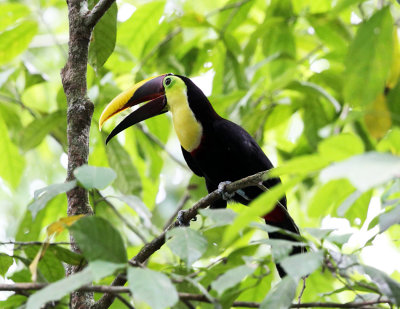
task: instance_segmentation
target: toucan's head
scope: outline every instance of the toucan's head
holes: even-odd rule
[[[140,103],[147,102],[129,115],[115,127],[106,139],[106,143],[117,134],[129,127],[144,120],[166,112],[169,110],[173,113],[174,126],[183,147],[189,149],[197,145],[197,141],[201,136],[202,128],[199,120],[205,111],[211,111],[215,113],[208,100],[198,87],[187,77],[176,75],[169,73],[150,78],[142,81],[122,93],[112,100],[106,107],[100,117],[99,124],[99,129],[101,129],[105,121],[124,110]]]

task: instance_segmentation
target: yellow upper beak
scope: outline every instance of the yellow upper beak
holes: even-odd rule
[[[148,82],[156,79],[166,74],[162,75],[151,77],[140,82],[136,84],[130,88],[126,90],[113,99],[106,107],[103,111],[100,117],[99,122],[99,130],[101,130],[104,124],[107,120],[113,116],[134,105],[145,101],[141,100],[137,100],[137,103],[131,100],[138,89]],[[149,100],[153,98],[150,97]]]

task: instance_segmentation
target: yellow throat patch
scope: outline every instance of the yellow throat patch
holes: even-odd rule
[[[180,78],[175,76],[171,76],[172,81],[170,85],[164,86],[168,105],[172,114],[173,124],[181,145],[186,151],[190,152],[197,148],[200,144],[203,131],[202,125],[198,122],[189,106],[186,87],[185,83]]]

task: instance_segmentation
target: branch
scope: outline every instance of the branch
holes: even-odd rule
[[[144,263],[152,254],[161,248],[165,241],[167,231],[173,228],[180,226],[180,223],[176,220],[165,229],[164,232],[143,247],[136,256],[131,259],[131,263],[135,265]],[[182,220],[183,224],[187,224],[194,218],[195,218],[199,209],[205,208],[214,202],[220,199],[223,192],[219,190],[215,190],[201,199],[191,208],[185,211]],[[250,186],[254,186],[268,178],[268,171],[263,171],[231,183],[225,186],[224,191],[227,193],[233,193],[238,190]],[[95,303],[91,308],[94,309],[107,308],[111,305],[115,298],[115,296],[111,294],[105,294],[102,298]],[[118,275],[111,284],[111,286],[118,286],[126,284],[126,279],[123,275]]]
[[[116,0],[100,0],[94,7],[91,11],[90,10],[86,16],[86,18],[85,23],[87,27],[92,28],[95,26],[100,19],[111,6],[115,1]]]
[[[169,157],[184,169],[187,170],[189,170],[188,166],[185,164],[180,160],[166,148],[166,146],[155,136],[146,129],[142,124],[139,123],[135,125],[147,138],[153,142],[158,146],[164,151],[168,154]]]
[[[7,242],[0,242],[0,245],[8,245],[27,246],[31,246],[36,245],[40,246],[44,244],[45,244],[45,242],[37,241],[29,241],[25,242],[17,241],[9,241]],[[71,245],[71,243],[69,242],[55,242],[51,243],[46,243],[46,245]]]
[[[290,308],[358,308],[363,308],[363,307],[381,304],[392,304],[390,300],[384,299],[378,299],[378,300],[358,302],[339,303],[329,302],[314,302],[298,304],[292,304]],[[131,293],[129,288],[120,286],[116,287],[114,286],[96,285],[94,286],[84,286],[78,289],[78,291],[85,292],[111,293],[115,295],[125,293]],[[0,291],[12,291],[19,292],[33,290],[39,290],[48,286],[50,284],[42,283],[18,283],[14,284],[0,284]],[[209,303],[211,302],[205,295],[180,292],[178,294],[181,301],[195,301]],[[232,307],[260,308],[260,303],[243,301],[234,301]]]

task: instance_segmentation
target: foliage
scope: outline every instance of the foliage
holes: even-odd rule
[[[94,30],[89,52],[88,93],[95,106],[91,133],[89,165],[75,170],[76,181],[64,183],[66,171],[66,104],[59,73],[66,60],[68,26],[65,0],[0,2],[0,194],[2,202],[1,238],[26,244],[0,246],[0,276],[16,282],[31,282],[34,268],[38,282],[52,284],[30,296],[26,308],[38,308],[47,301],[59,300],[58,308],[67,308],[67,294],[88,283],[109,284],[116,273],[127,272],[134,308],[185,308],[177,293],[201,294],[212,304],[190,301],[199,308],[229,308],[234,301],[260,302],[262,308],[286,308],[302,293],[302,302],[346,302],[385,299],[400,307],[400,267],[390,261],[399,260],[400,184],[400,51],[398,35],[399,4],[391,0],[275,0],[153,1],[125,0],[113,5]],[[126,263],[148,242],[161,233],[166,223],[175,213],[182,197],[189,194],[188,208],[206,194],[204,183],[176,161],[183,162],[169,116],[159,116],[126,131],[105,146],[105,136],[115,123],[105,126],[106,132],[98,132],[98,120],[105,105],[122,90],[145,78],[167,72],[191,76],[206,93],[219,114],[240,124],[253,135],[277,167],[272,174],[282,177],[284,183],[254,201],[249,208],[231,203],[228,210],[203,210],[189,228],[170,230],[168,243],[150,258],[144,269]],[[308,251],[305,255],[288,257],[292,242],[267,240],[267,228],[259,219],[286,191],[289,211],[302,230]],[[88,190],[95,216],[81,218],[74,223],[66,221],[66,192],[78,184]],[[69,241],[68,230],[73,234],[82,252],[82,256],[61,245],[39,246],[31,241]],[[27,296],[14,294],[0,302],[0,308],[17,308],[27,301]],[[63,264],[85,265],[89,267],[66,279],[63,274]],[[280,282],[271,260],[280,261],[289,276]],[[301,278],[308,274],[305,291],[301,291]],[[117,299],[111,308],[124,308]]]

